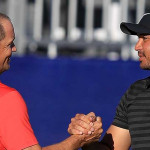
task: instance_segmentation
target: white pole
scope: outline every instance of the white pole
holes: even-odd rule
[[[140,22],[139,21],[144,14],[145,12],[145,4],[146,4],[145,0],[137,0],[137,4],[136,15],[136,22]]]
[[[75,29],[76,29],[77,19],[77,0],[69,0],[68,15],[68,37],[67,35],[68,40],[76,39],[76,33],[74,33]]]
[[[52,0],[51,11],[52,9],[51,14],[51,32],[50,37],[52,40],[56,40],[54,39],[58,40],[56,39],[60,37],[56,37],[60,35],[56,35],[58,29],[60,25],[60,0]]]
[[[36,41],[40,41],[42,37],[42,32],[43,22],[42,18],[43,20],[43,6],[44,8],[43,4],[43,0],[35,0],[34,16],[34,22],[33,27],[34,25],[33,30],[33,37]]]
[[[25,0],[9,0],[8,3],[8,15],[11,19],[13,23],[15,29],[16,39],[16,44],[15,42],[17,49],[17,54],[21,55],[25,53],[25,48],[27,40],[26,39],[26,11],[27,1]]]
[[[103,6],[103,10],[102,23],[102,27],[105,29],[106,33],[106,38],[108,42],[110,39],[110,29],[109,28],[110,24],[109,26],[110,21],[109,23],[110,17],[110,13],[111,15],[109,8],[110,10],[111,0],[103,0],[103,1],[102,5],[103,4],[102,8]]]
[[[86,0],[85,3],[86,1],[85,6],[86,4],[86,8],[85,23],[85,39],[88,43],[89,42],[93,40],[93,29],[94,31],[93,27],[94,15],[94,0]]]
[[[122,17],[122,21],[128,21],[128,0],[120,0],[122,13],[120,14],[122,14],[121,19]]]

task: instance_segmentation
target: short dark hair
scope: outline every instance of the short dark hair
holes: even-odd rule
[[[0,41],[4,39],[5,37],[5,33],[6,35],[4,28],[2,24],[2,20],[5,19],[10,21],[10,18],[6,15],[2,13],[0,13]]]

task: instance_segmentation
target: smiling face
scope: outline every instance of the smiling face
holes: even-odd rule
[[[140,34],[139,39],[135,46],[135,50],[138,51],[139,60],[140,62],[140,67],[143,69],[150,70],[150,35],[141,35]]]
[[[4,19],[0,20],[2,22],[2,26],[3,26],[5,33],[5,35],[4,40],[3,38],[0,42],[0,74],[5,71],[9,69],[10,67],[10,58],[12,54],[12,52],[16,52],[16,48],[13,42],[14,42],[15,37],[14,30],[12,23],[8,20],[7,19]]]

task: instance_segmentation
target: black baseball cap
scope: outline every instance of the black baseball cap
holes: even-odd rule
[[[148,14],[144,14],[144,16],[143,16],[138,24],[130,23],[122,22],[120,25],[120,27],[123,33],[124,32],[125,34],[134,35],[150,35],[150,13],[146,13]]]

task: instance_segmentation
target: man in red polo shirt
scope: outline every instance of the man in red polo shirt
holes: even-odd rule
[[[27,109],[26,105],[22,97],[19,93],[18,91],[5,85],[0,82],[0,150],[42,150],[40,149],[47,150],[76,150],[84,145],[84,144],[98,140],[102,132],[101,126],[102,128],[102,126],[100,117],[95,118],[93,119],[97,121],[94,124],[89,121],[89,125],[91,123],[88,134],[87,135],[73,135],[68,138],[60,143],[48,146],[42,148],[38,143],[31,126],[29,120]],[[15,35],[13,26],[8,16],[4,15],[5,14],[0,13],[0,74],[9,69],[10,67],[10,60],[12,53],[12,52],[16,52],[16,48],[14,44]],[[91,117],[92,113],[88,114],[90,115],[84,117],[92,118],[91,119],[92,122],[93,118]],[[82,132],[78,133],[82,134]]]

